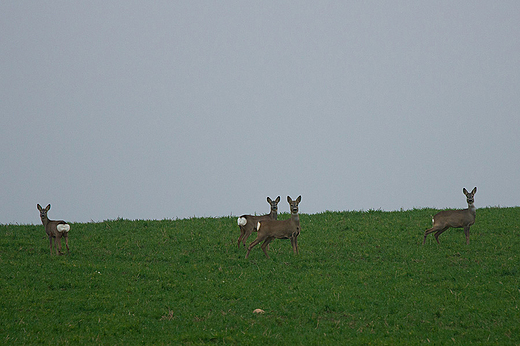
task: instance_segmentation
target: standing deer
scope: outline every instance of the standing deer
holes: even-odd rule
[[[299,210],[298,206],[301,200],[301,195],[294,201],[287,195],[287,200],[290,206],[291,218],[286,220],[265,220],[257,222],[257,230],[258,234],[256,239],[249,245],[245,258],[248,258],[251,249],[259,243],[263,241],[261,248],[268,259],[269,257],[266,248],[273,239],[290,239],[295,254],[299,253],[298,252],[297,238],[300,233]]]
[[[42,208],[38,203],[37,208],[40,212],[40,216],[41,220],[49,239],[50,251],[51,256],[52,254],[52,240],[54,237],[54,244],[56,251],[56,255],[62,255],[61,246],[61,238],[64,237],[66,243],[67,253],[69,253],[68,237],[68,233],[70,230],[70,225],[62,220],[52,220],[48,219],[47,214],[51,207],[50,203],[46,208]]]
[[[258,221],[271,219],[276,220],[277,218],[278,204],[280,200],[280,195],[274,201],[269,197],[267,197],[267,201],[270,205],[271,209],[269,214],[258,216],[247,215],[243,215],[238,218],[237,222],[239,226],[241,233],[238,239],[238,247],[240,247],[240,243],[242,242],[245,248],[246,241],[253,231],[257,231],[256,226]]]
[[[433,233],[438,244],[440,244],[438,238],[441,234],[449,228],[463,228],[466,238],[466,243],[469,244],[469,236],[470,226],[474,224],[476,216],[476,209],[474,205],[474,196],[477,191],[477,186],[470,193],[463,187],[463,192],[466,196],[468,205],[468,209],[458,210],[447,210],[437,213],[432,220],[433,224],[432,228],[426,230],[424,235],[423,244],[425,244],[427,235]]]

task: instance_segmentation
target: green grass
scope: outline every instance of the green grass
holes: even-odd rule
[[[72,224],[70,235],[71,254],[58,257],[49,255],[48,242],[42,225],[0,225],[0,344],[104,344],[108,345],[155,344],[325,345],[330,344],[497,344],[520,345],[520,222],[520,208],[486,208],[477,210],[477,222],[471,229],[470,244],[466,246],[463,230],[449,230],[441,235],[439,246],[431,235],[422,246],[424,230],[430,227],[433,210],[425,209],[396,212],[328,212],[301,216],[300,255],[293,255],[289,240],[274,240],[271,245],[269,261],[258,246],[253,249],[248,260],[244,259],[245,250],[236,248],[239,232],[235,217],[150,221],[115,220],[98,223]],[[265,314],[253,314],[256,308],[264,309]]]

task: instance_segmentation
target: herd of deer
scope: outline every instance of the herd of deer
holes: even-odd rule
[[[298,253],[297,237],[299,236],[301,230],[299,218],[299,204],[301,201],[301,195],[294,201],[287,195],[287,201],[290,207],[291,217],[285,220],[277,220],[278,212],[278,204],[280,201],[280,195],[274,201],[267,197],[267,202],[270,204],[271,210],[269,214],[259,216],[247,215],[240,216],[237,221],[241,233],[238,239],[239,248],[242,242],[245,248],[245,242],[253,232],[257,232],[257,238],[248,246],[245,258],[247,259],[252,248],[262,242],[261,248],[268,259],[269,257],[267,251],[269,247],[269,243],[274,239],[290,239],[295,254]],[[448,210],[442,211],[433,216],[432,220],[433,226],[424,232],[423,246],[429,234],[433,233],[438,244],[439,242],[438,237],[445,231],[450,228],[463,228],[466,239],[466,244],[469,244],[469,234],[470,226],[474,224],[476,216],[476,209],[474,205],[474,196],[477,191],[476,187],[469,193],[464,187],[463,189],[468,205],[468,209],[458,210]],[[62,220],[51,220],[47,217],[47,213],[51,207],[50,204],[44,209],[37,203],[37,208],[40,212],[40,216],[41,220],[49,239],[50,251],[52,256],[53,250],[53,239],[57,256],[63,254],[61,250],[61,237],[65,238],[67,252],[69,252],[68,235],[71,226]]]
[[[280,195],[274,201],[267,197],[267,201],[271,207],[271,213],[259,216],[245,215],[239,217],[237,221],[241,232],[238,241],[239,248],[242,242],[245,248],[246,239],[254,232],[258,233],[257,237],[247,248],[246,258],[248,258],[251,249],[258,244],[263,241],[262,249],[267,258],[270,258],[267,252],[269,243],[274,239],[290,239],[294,253],[298,253],[297,238],[301,231],[298,213],[298,206],[301,200],[301,195],[294,201],[287,195],[287,200],[290,206],[291,218],[286,220],[277,220],[278,208],[277,206],[280,200]],[[466,238],[466,243],[469,244],[469,234],[470,226],[474,224],[476,215],[476,209],[474,205],[474,196],[478,188],[475,187],[470,193],[463,187],[463,192],[466,196],[468,208],[461,210],[447,210],[437,213],[432,219],[433,224],[431,228],[426,230],[424,235],[423,244],[425,244],[427,235],[433,233],[438,244],[439,242],[438,237],[449,228],[463,228]]]

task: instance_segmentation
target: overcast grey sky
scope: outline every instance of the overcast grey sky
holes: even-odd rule
[[[266,196],[282,196],[279,212],[288,212],[286,197],[302,195],[301,213],[340,210],[467,207],[461,189],[478,187],[475,206],[519,206],[520,186],[520,1],[187,1],[4,1],[0,2],[0,190],[0,223],[40,223],[36,203],[53,205],[48,217],[78,222],[99,221],[118,218],[153,219],[235,215],[269,212]]]

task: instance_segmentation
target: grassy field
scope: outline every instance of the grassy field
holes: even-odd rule
[[[471,229],[470,244],[466,246],[463,230],[449,230],[440,237],[440,245],[430,236],[423,247],[423,231],[431,226],[431,215],[437,211],[428,209],[393,212],[372,211],[360,212],[327,212],[301,216],[300,255],[293,255],[289,240],[273,240],[270,251],[271,260],[266,259],[259,246],[253,249],[248,260],[244,259],[245,248],[237,248],[238,228],[235,217],[150,221],[120,219],[96,223],[72,224],[70,235],[71,253],[65,256],[50,256],[47,239],[42,225],[0,225],[0,344],[104,344],[108,345],[155,344],[325,345],[330,344],[373,344],[377,345],[416,344],[481,344],[520,345],[520,208],[485,208],[477,210],[477,221]],[[266,313],[254,314],[254,309],[262,309]],[[286,213],[278,219],[289,218]]]

